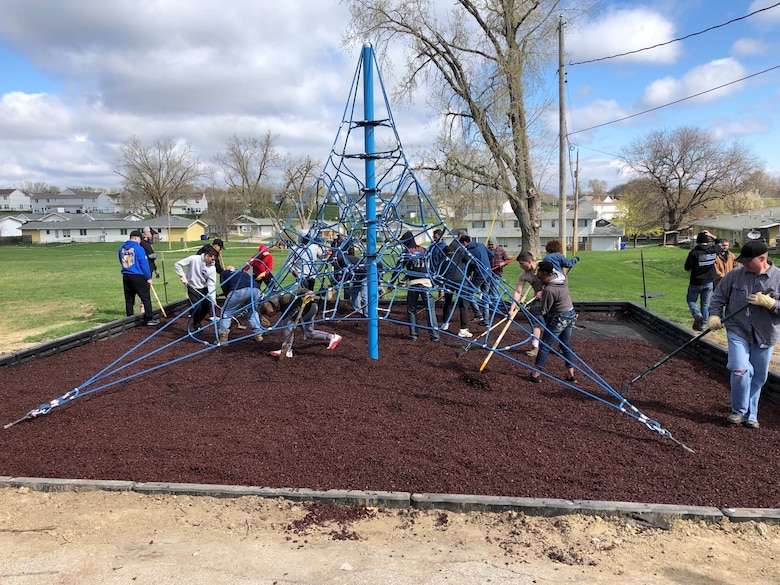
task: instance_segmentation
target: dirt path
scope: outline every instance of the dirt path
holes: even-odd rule
[[[633,520],[575,516],[536,518],[513,513],[458,514],[435,511],[361,509],[347,517],[335,507],[247,497],[235,499],[140,495],[135,493],[87,492],[44,493],[22,488],[1,488],[0,499],[0,582],[9,585],[80,585],[91,583],[173,584],[351,584],[404,585],[488,583],[492,585],[588,583],[606,585],[774,584],[780,582],[780,527],[751,522],[710,525],[685,521],[674,521],[668,530],[649,528]]]

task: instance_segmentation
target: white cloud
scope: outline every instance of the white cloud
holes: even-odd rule
[[[63,131],[67,132],[72,124],[72,117],[67,107],[57,97],[44,94],[27,94],[20,92],[10,92],[0,97],[0,135],[4,140],[53,138],[61,135]]]
[[[737,61],[731,58],[713,60],[709,63],[695,67],[678,79],[670,76],[652,82],[646,89],[642,98],[642,105],[646,107],[656,107],[668,104],[675,101],[704,92],[744,77],[747,75],[745,68]],[[715,100],[734,93],[743,87],[743,83],[736,83],[705,94],[691,100],[691,103],[701,103]]]
[[[571,126],[568,132],[575,132],[586,129],[626,117],[631,114],[618,104],[617,100],[596,100],[583,107],[572,109],[569,117]],[[579,132],[575,135],[577,141],[582,141],[586,139],[586,132]],[[551,121],[557,129],[557,120]]]
[[[753,17],[753,21],[756,22],[758,27],[765,27],[773,25],[780,24],[780,7],[776,7],[769,10],[765,10],[755,17]],[[754,0],[747,9],[746,13],[750,13],[777,4],[776,0]]]
[[[579,30],[575,30],[566,36],[565,45],[571,60],[575,62],[601,58],[646,48],[670,41],[674,38],[675,28],[674,23],[661,14],[645,7],[624,9],[609,9],[604,17],[594,22],[583,25]],[[621,57],[613,61],[658,64],[671,64],[679,58],[681,50],[680,42],[667,45]]]
[[[744,39],[739,39],[732,44],[731,53],[737,56],[759,55],[769,53],[770,48],[765,42],[759,39],[755,39],[743,38]]]

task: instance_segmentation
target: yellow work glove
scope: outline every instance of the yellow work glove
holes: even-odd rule
[[[748,296],[748,302],[753,305],[759,306],[770,310],[774,308],[777,301],[768,294],[760,293],[755,293]]]
[[[716,315],[711,315],[708,320],[708,328],[712,331],[716,331],[723,328],[724,326],[722,322],[720,317]]]

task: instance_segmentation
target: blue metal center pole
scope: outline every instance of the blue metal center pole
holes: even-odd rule
[[[376,261],[376,190],[374,128],[373,50],[370,43],[365,43],[363,49],[363,88],[364,110],[365,180],[366,239],[368,292],[368,356],[373,359],[378,359],[378,279]]]

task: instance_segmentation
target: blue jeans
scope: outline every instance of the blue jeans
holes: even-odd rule
[[[412,285],[407,292],[407,320],[409,324],[410,337],[416,340],[418,336],[417,319],[417,309],[419,300],[423,298],[428,315],[428,326],[430,339],[434,341],[439,341],[439,337],[437,319],[434,310],[434,300],[432,296],[434,289],[426,287],[416,286]]]
[[[366,316],[368,313],[368,283],[366,278],[360,281],[353,281],[349,287],[348,292],[352,307],[355,311],[359,311]]]
[[[687,301],[691,314],[694,318],[701,315],[706,323],[707,319],[708,321],[710,301],[713,289],[713,283],[709,283],[702,285],[689,285],[687,295]],[[697,305],[697,301],[701,296],[701,305],[700,310]]]
[[[545,318],[545,328],[543,333],[542,342],[535,360],[535,367],[541,370],[545,369],[549,356],[551,347],[557,338],[559,344],[559,348],[562,355],[568,366],[574,367],[574,354],[570,348],[573,327],[577,317],[574,309],[564,313],[558,313],[548,314]]]
[[[728,350],[728,357],[727,368],[730,372],[731,400],[731,408],[732,412],[744,415],[747,420],[757,421],[758,404],[762,387],[767,379],[774,346],[762,348],[754,341],[749,341],[727,330]],[[741,370],[745,373],[736,373]]]
[[[261,330],[261,327],[255,307],[259,299],[259,290],[253,287],[246,287],[231,291],[228,295],[222,310],[221,317],[218,327],[218,332],[224,332],[229,331],[232,316],[248,308],[250,312],[248,321],[253,331],[257,332]],[[253,299],[255,304],[249,305]]]

